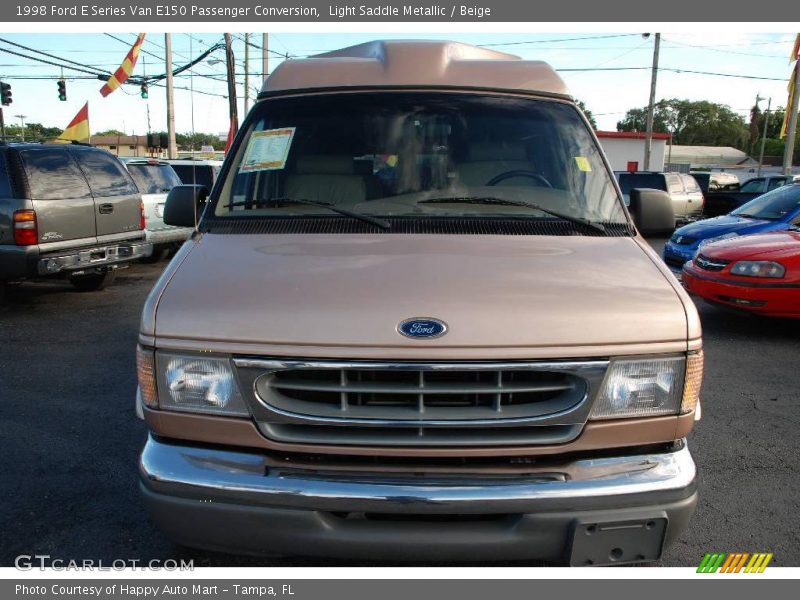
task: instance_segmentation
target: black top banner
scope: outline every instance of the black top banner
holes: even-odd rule
[[[66,0],[12,1],[0,3],[0,20],[10,22],[57,22],[74,21],[97,22],[265,22],[591,22],[702,22],[773,21],[785,12],[785,0],[760,0],[757,11],[752,11],[752,4],[739,0],[720,2],[684,0],[656,3],[628,0],[557,2],[546,0],[479,0],[472,2],[409,0],[376,0],[372,2],[316,0],[161,0],[101,0],[97,2]],[[782,29],[791,24],[781,21]]]

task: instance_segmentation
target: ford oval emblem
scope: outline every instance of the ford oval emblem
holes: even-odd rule
[[[421,317],[408,319],[403,321],[398,325],[397,330],[400,334],[410,338],[437,338],[443,336],[447,331],[447,324],[438,319]]]

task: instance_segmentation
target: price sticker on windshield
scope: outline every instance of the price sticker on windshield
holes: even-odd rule
[[[295,131],[294,127],[253,132],[250,137],[239,172],[247,172],[284,169],[292,143]]]
[[[591,172],[592,170],[591,165],[586,157],[580,156],[576,156],[574,159],[579,170],[586,172]]]

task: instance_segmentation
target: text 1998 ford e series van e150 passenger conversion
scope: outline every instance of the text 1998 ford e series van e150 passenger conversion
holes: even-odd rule
[[[171,225],[198,227],[168,266],[145,304],[138,345],[138,409],[150,432],[140,459],[141,487],[154,519],[167,536],[184,545],[238,553],[428,560],[538,559],[580,565],[652,561],[686,528],[697,501],[696,470],[685,440],[696,419],[703,361],[700,323],[693,303],[639,232],[671,226],[674,215],[664,192],[635,190],[627,210],[596,138],[559,77],[547,64],[453,42],[374,42],[280,65],[268,80],[236,138],[213,190],[181,185],[170,192],[163,218]]]

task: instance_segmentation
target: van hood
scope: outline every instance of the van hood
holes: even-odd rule
[[[263,345],[383,348],[506,348],[557,347],[687,341],[687,318],[684,305],[669,276],[657,265],[657,257],[648,253],[632,238],[520,236],[330,235],[242,235],[203,234],[175,258],[145,307],[142,335],[208,342],[210,348],[226,343]],[[447,335],[434,339],[405,338],[396,331],[400,322],[415,317],[437,318],[447,323]],[[155,310],[154,320],[146,314]]]

